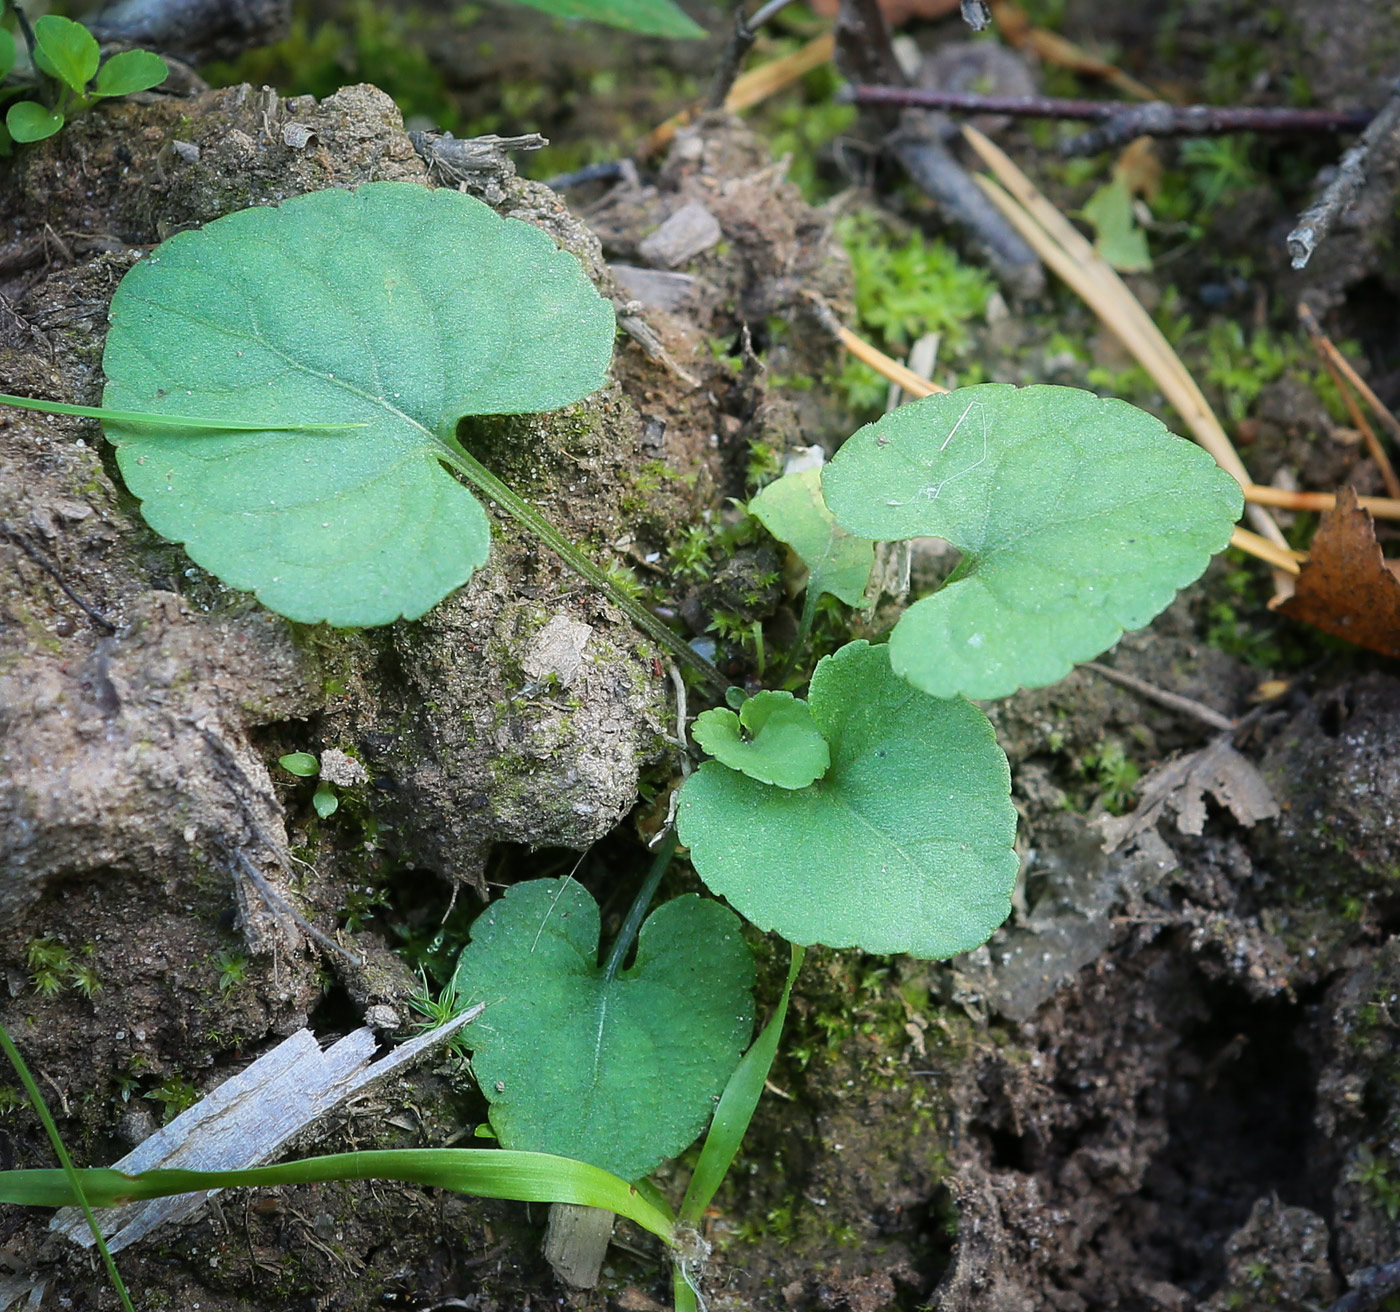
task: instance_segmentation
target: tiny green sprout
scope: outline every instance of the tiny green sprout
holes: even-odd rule
[[[305,752],[292,752],[278,758],[278,764],[289,773],[300,778],[314,778],[319,775],[320,767],[318,758],[313,754]]]
[[[11,139],[20,144],[36,142],[56,134],[67,121],[91,108],[100,99],[127,95],[155,87],[166,79],[170,69],[160,56],[141,49],[116,54],[100,65],[99,45],[83,25],[57,15],[44,15],[33,24],[33,63],[43,101],[20,100],[10,105],[4,124]],[[16,63],[17,47],[9,32],[0,31],[0,79],[9,74]]]
[[[228,992],[244,982],[250,965],[250,959],[241,952],[228,950],[219,952],[215,962],[219,970],[218,990],[222,993]]]
[[[149,1101],[160,1103],[162,1107],[162,1122],[168,1123],[199,1100],[200,1096],[199,1090],[185,1077],[178,1075],[172,1075],[163,1080],[160,1084],[142,1096]]]
[[[329,783],[321,782],[312,797],[312,804],[318,816],[323,820],[328,818],[339,809],[339,799],[337,793]]]
[[[25,959],[32,986],[41,997],[53,997],[62,991],[71,974],[72,964],[70,953],[65,945],[53,938],[41,938],[30,941],[26,946]]]
[[[436,994],[432,991],[425,973],[420,970],[419,986],[407,999],[409,1006],[423,1018],[413,1026],[417,1032],[426,1032],[437,1028],[453,1019],[465,1009],[465,1005],[459,998],[455,981],[451,980]],[[465,1059],[470,1051],[463,1037],[459,1036],[449,1041],[446,1051],[452,1056]]]
[[[103,987],[97,973],[94,961],[95,946],[87,943],[80,951],[78,960],[72,962],[69,971],[69,979],[74,989],[90,1000],[101,992]]]

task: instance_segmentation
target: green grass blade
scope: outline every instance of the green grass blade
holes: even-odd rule
[[[81,1173],[75,1168],[31,1073],[4,1026],[0,1024],[0,1047],[18,1075],[29,1099],[49,1138],[62,1169],[58,1171],[37,1172],[59,1176],[68,1188],[70,1201],[80,1206],[101,1256],[108,1276],[118,1295],[125,1312],[133,1312],[132,1304],[123,1281],[108,1248],[80,1179]]]
[[[338,423],[328,424],[291,422],[278,426],[260,422],[245,423],[233,421],[121,411],[40,400],[0,393],[0,404],[38,412],[94,418],[161,428],[202,429],[221,431],[335,431],[366,427],[365,423]]]
[[[274,1165],[226,1171],[154,1170],[131,1175],[109,1169],[78,1170],[76,1183],[60,1170],[21,1170],[0,1172],[0,1202],[48,1206],[73,1205],[81,1192],[96,1206],[115,1206],[133,1201],[210,1189],[247,1186],[258,1187],[355,1179],[392,1179],[482,1196],[529,1202],[562,1202],[605,1208],[629,1219],[673,1245],[674,1219],[662,1204],[610,1173],[581,1162],[548,1154],[490,1149],[413,1149],[371,1151],[320,1156]]]
[[[773,1016],[743,1058],[727,1085],[716,1110],[693,1175],[678,1213],[680,1223],[697,1227],[734,1160],[758,1103],[773,1062],[785,1020],[792,987],[802,963],[805,949],[794,944],[791,948],[791,961],[785,986]]]

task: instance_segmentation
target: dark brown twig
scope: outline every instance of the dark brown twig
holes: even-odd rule
[[[1335,223],[1350,207],[1366,182],[1368,173],[1381,173],[1393,164],[1400,151],[1400,83],[1396,83],[1385,105],[1373,118],[1358,142],[1344,153],[1333,177],[1316,201],[1300,215],[1297,225],[1287,236],[1286,241],[1293,268],[1300,269],[1306,266],[1313,252]]]
[[[16,547],[53,580],[64,594],[86,615],[94,627],[109,634],[117,633],[117,626],[89,604],[70,586],[55,566],[44,558],[24,536],[4,524],[0,524],[0,535]]]
[[[938,204],[944,216],[979,244],[996,272],[1018,295],[1034,295],[1044,287],[1044,271],[1032,248],[998,211],[954,157],[945,142],[955,131],[950,121],[925,109],[867,108],[866,116],[885,132],[885,147],[899,162],[918,186]],[[835,30],[836,60],[839,71],[852,83],[892,86],[906,82],[891,46],[889,31],[877,0],[841,0]]]
[[[1084,668],[1090,669],[1104,678],[1178,713],[1192,717],[1221,732],[1233,732],[1237,725],[1236,721],[1195,700],[1159,687],[1128,674],[1097,662],[1084,662]]]
[[[196,64],[213,59],[231,60],[245,52],[279,40],[290,30],[292,7],[290,0],[113,0],[84,21],[100,42],[119,41],[174,54]]]
[[[853,88],[846,98],[857,105],[919,107],[962,113],[990,113],[1021,117],[1096,120],[1101,126],[1066,143],[1065,153],[1083,154],[1123,144],[1139,136],[1201,136],[1243,131],[1284,133],[1361,131],[1374,118],[1371,114],[1285,108],[1211,106],[1174,106],[1160,100],[1136,106],[1107,101],[1040,97],[1009,97],[864,85]]]
[[[706,103],[707,110],[718,110],[723,108],[746,56],[753,45],[762,26],[789,4],[792,0],[767,0],[751,18],[746,18],[743,4],[737,9],[733,31],[722,57]]]

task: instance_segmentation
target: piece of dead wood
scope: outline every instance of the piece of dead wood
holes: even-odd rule
[[[360,1028],[323,1051],[311,1030],[299,1031],[213,1091],[112,1166],[131,1174],[158,1168],[201,1170],[241,1169],[263,1164],[321,1119],[446,1042],[485,1010],[485,1002],[396,1048],[376,1062],[373,1058],[379,1042],[372,1028]],[[188,1217],[219,1190],[207,1191],[133,1203],[99,1213],[99,1222],[111,1252],[120,1251],[162,1224]],[[62,1208],[51,1221],[50,1228],[85,1248],[94,1242],[80,1209]]]
[[[1335,508],[1324,513],[1297,581],[1294,595],[1275,606],[1278,611],[1348,641],[1390,657],[1400,657],[1400,578],[1396,577],[1395,562],[1386,562],[1376,538],[1371,512],[1358,505],[1354,488],[1344,487],[1338,491]]]
[[[1143,778],[1139,805],[1130,814],[1121,817],[1107,816],[1099,822],[1104,835],[1103,851],[1113,852],[1145,832],[1154,831],[1159,821],[1172,813],[1178,832],[1198,836],[1204,831],[1207,793],[1228,809],[1242,826],[1250,827],[1262,820],[1276,818],[1281,811],[1266,780],[1256,767],[1233,747],[1230,736],[1224,735],[1203,749],[1163,763]]]
[[[1368,176],[1383,174],[1394,166],[1400,153],[1400,82],[1396,82],[1386,103],[1373,119],[1357,142],[1343,154],[1331,179],[1313,203],[1300,216],[1294,229],[1287,235],[1286,244],[1294,269],[1304,269],[1317,246],[1347,211],[1365,186]]]

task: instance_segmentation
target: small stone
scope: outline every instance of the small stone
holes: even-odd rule
[[[338,748],[327,748],[320,755],[320,778],[326,782],[341,787],[352,787],[369,782],[369,773],[362,764]]]
[[[722,232],[719,222],[704,205],[692,201],[676,211],[638,245],[639,254],[650,265],[671,268],[684,264],[720,241]]]

